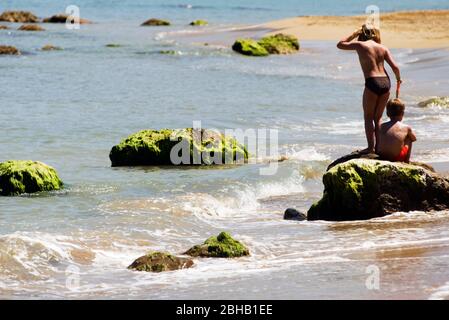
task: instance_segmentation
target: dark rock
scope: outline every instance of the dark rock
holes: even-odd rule
[[[57,14],[50,17],[43,19],[43,22],[46,23],[66,23],[68,18],[69,20],[69,21],[73,22],[71,16],[66,14]],[[89,20],[80,18],[79,21],[80,24],[90,24],[93,23]]]
[[[133,262],[128,268],[136,271],[157,272],[170,271],[189,268],[193,266],[193,261],[188,258],[177,257],[165,252],[151,252],[146,255],[141,257],[140,257]]]
[[[169,21],[158,19],[152,18],[142,23],[141,26],[169,26],[171,25]]]
[[[307,217],[304,213],[300,212],[295,209],[291,208],[289,208],[285,210],[284,215],[284,219],[287,220],[293,220],[302,221],[307,219]]]

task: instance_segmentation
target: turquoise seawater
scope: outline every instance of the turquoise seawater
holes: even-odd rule
[[[64,11],[67,4],[79,5],[82,17],[96,22],[76,30],[66,30],[63,25],[44,25],[46,32],[32,33],[15,31],[17,24],[10,24],[12,30],[0,30],[0,43],[17,46],[24,54],[17,57],[0,57],[0,161],[15,159],[40,160],[55,167],[66,184],[66,190],[56,193],[0,199],[0,297],[5,298],[285,298],[352,298],[429,297],[449,280],[448,266],[449,222],[445,212],[400,214],[368,222],[335,223],[283,221],[283,211],[290,206],[305,212],[322,193],[321,176],[331,159],[365,145],[361,104],[363,77],[355,54],[336,50],[334,42],[302,41],[300,54],[255,59],[239,56],[226,47],[199,46],[183,36],[197,30],[186,25],[198,18],[211,21],[206,31],[261,22],[298,15],[324,15],[363,14],[367,1],[192,1],[185,3],[174,1],[2,1],[0,9],[28,9],[42,17]],[[279,163],[276,175],[262,176],[259,169],[267,166],[270,156],[264,156],[260,164],[220,168],[111,168],[108,156],[111,147],[130,134],[142,129],[191,127],[194,121],[201,121],[203,128],[279,130],[279,155],[286,155],[289,160]],[[414,148],[414,158],[444,169],[449,158],[449,111],[442,108],[419,109],[416,103],[432,95],[448,95],[449,51],[400,49],[393,52],[401,67],[404,79],[403,98],[407,104],[406,121],[416,129],[419,141]],[[248,245],[252,256],[236,260],[198,260],[192,269],[161,274],[145,274],[128,271],[126,267],[136,258],[150,250],[167,250],[174,253],[181,252],[224,229]],[[381,11],[449,8],[448,1],[377,1]],[[367,267],[374,264],[381,269],[381,290],[368,290],[365,284]],[[174,25],[163,29],[138,27],[140,23],[151,17],[168,18]],[[39,49],[48,43],[63,47],[62,51],[43,52]],[[159,50],[176,50],[176,55],[161,55]],[[122,44],[120,48],[106,48],[107,43]],[[80,285],[70,285],[75,277]]]

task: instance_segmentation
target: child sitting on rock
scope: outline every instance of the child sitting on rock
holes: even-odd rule
[[[409,163],[412,147],[412,143],[416,141],[416,137],[410,126],[402,123],[405,107],[401,100],[398,99],[388,100],[387,107],[387,115],[390,119],[390,121],[381,124],[380,129],[379,136],[378,153],[381,158],[386,160],[393,161],[404,162]]]

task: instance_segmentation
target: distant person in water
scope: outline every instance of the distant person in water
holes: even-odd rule
[[[402,122],[404,114],[405,106],[399,99],[394,99],[387,102],[387,115],[390,119],[390,121],[381,124],[379,132],[378,149],[379,156],[383,159],[391,161],[409,162],[412,148],[412,143],[416,141],[416,137],[411,127],[403,123]]]
[[[365,79],[365,87],[363,95],[363,103],[365,130],[368,146],[367,148],[361,151],[361,153],[373,153],[377,151],[376,142],[378,138],[380,123],[387,102],[389,98],[391,85],[389,77],[384,67],[384,60],[390,65],[396,77],[397,83],[401,83],[400,71],[388,48],[381,44],[380,30],[369,27],[363,24],[362,28],[356,30],[354,33],[338,42],[337,47],[343,50],[356,50]]]

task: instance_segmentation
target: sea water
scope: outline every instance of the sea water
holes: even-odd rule
[[[415,212],[366,221],[337,223],[283,221],[283,212],[289,206],[305,212],[322,194],[321,177],[331,159],[365,146],[361,101],[363,78],[355,53],[338,51],[333,42],[301,41],[301,52],[295,55],[248,58],[233,53],[228,46],[205,46],[191,43],[182,36],[198,31],[186,25],[193,19],[209,19],[211,31],[298,15],[363,14],[368,1],[192,1],[185,3],[174,1],[35,1],[2,1],[0,9],[27,9],[43,17],[65,11],[65,5],[78,4],[82,16],[97,23],[81,26],[81,30],[68,30],[62,25],[44,25],[46,32],[31,33],[12,30],[0,31],[0,43],[17,46],[23,53],[20,57],[0,57],[0,161],[15,159],[39,160],[55,167],[66,184],[65,190],[56,193],[0,198],[0,298],[369,298],[446,298],[449,279],[449,217],[446,212],[429,213]],[[265,176],[259,173],[272,159],[268,156],[251,165],[202,168],[111,168],[108,156],[111,147],[130,134],[142,129],[191,127],[194,121],[200,121],[203,128],[277,130],[279,141],[278,154],[289,159],[278,164],[276,174]],[[414,147],[414,159],[431,163],[441,171],[447,171],[449,158],[449,110],[441,108],[420,109],[416,103],[434,95],[447,95],[449,58],[447,49],[392,50],[405,78],[401,96],[407,105],[406,121],[415,129],[419,140]],[[133,272],[125,269],[133,260],[153,249],[180,253],[225,229],[249,247],[252,256],[235,260],[199,259],[193,269],[158,274]],[[381,11],[449,8],[447,1],[377,1]],[[170,19],[174,26],[163,28],[139,28],[140,23],[151,17]],[[65,48],[61,51],[45,52],[38,50],[48,43]],[[379,275],[379,286],[370,286],[368,281],[373,271]],[[175,50],[175,55],[161,55],[160,50]],[[118,48],[105,47],[110,43],[121,44]]]

